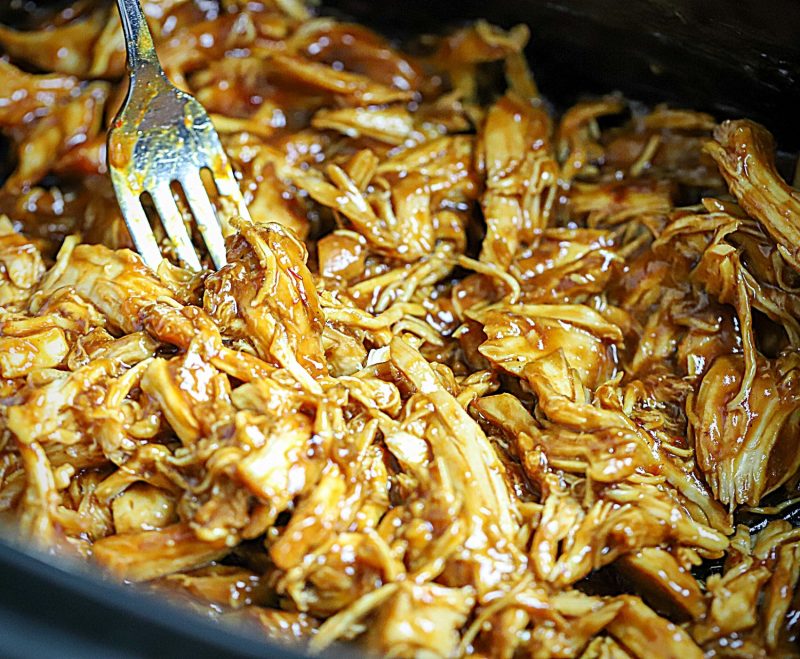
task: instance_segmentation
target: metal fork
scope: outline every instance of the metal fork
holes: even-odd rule
[[[209,116],[197,100],[172,85],[167,79],[157,57],[152,38],[138,0],[117,0],[126,43],[129,84],[128,95],[108,134],[108,167],[119,205],[136,248],[148,266],[156,270],[163,258],[140,198],[145,192],[150,195],[163,227],[179,259],[188,267],[196,271],[202,267],[171,189],[173,181],[180,184],[207,249],[216,268],[220,268],[226,263],[224,237],[229,231],[225,217],[218,218],[201,179],[201,169],[210,170],[220,197],[229,199],[235,212],[246,219],[250,217],[237,182]]]

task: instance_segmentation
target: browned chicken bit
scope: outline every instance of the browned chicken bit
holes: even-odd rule
[[[422,37],[405,51],[362,26],[316,15],[298,0],[143,1],[168,76],[206,105],[238,172],[254,223],[235,220],[224,269],[193,274],[165,261],[156,274],[133,253],[105,171],[105,131],[124,94],[124,51],[117,14],[109,3],[83,0],[59,15],[37,14],[26,27],[0,29],[0,127],[13,153],[0,198],[0,509],[26,539],[57,552],[82,556],[121,580],[143,582],[222,619],[258,626],[269,638],[298,641],[315,653],[338,641],[397,657],[669,658],[798,656],[800,625],[800,530],[786,521],[760,522],[752,533],[736,519],[781,513],[800,496],[800,194],[778,176],[771,134],[751,121],[716,122],[704,113],[659,107],[647,112],[617,96],[584,101],[556,115],[540,96],[523,56],[528,28],[504,31],[482,21],[440,38]]]

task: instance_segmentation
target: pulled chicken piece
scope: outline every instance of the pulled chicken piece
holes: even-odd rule
[[[800,256],[797,249],[800,244],[800,232],[796,220],[800,211],[800,193],[785,182],[778,173],[775,164],[775,147],[773,138],[766,128],[750,120],[725,121],[714,130],[714,140],[707,143],[706,148],[717,164],[730,190],[743,210],[759,222],[777,244],[779,252],[795,269],[800,270]]]

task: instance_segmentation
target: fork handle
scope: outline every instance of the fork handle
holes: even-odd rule
[[[143,12],[139,0],[116,0],[121,19],[126,45],[128,69],[132,75],[138,70],[145,68],[153,68],[163,75],[162,69],[157,56],[152,37]]]

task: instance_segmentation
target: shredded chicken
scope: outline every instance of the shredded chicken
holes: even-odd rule
[[[719,123],[704,113],[660,106],[649,112],[617,95],[583,101],[558,116],[544,103],[524,56],[528,28],[501,29],[482,21],[402,49],[363,26],[317,15],[299,0],[233,1],[146,0],[143,4],[168,76],[206,105],[238,173],[254,222],[233,218],[225,268],[193,274],[166,260],[152,273],[132,250],[105,172],[104,135],[125,91],[123,43],[116,13],[106,2],[85,0],[26,29],[0,25],[0,128],[13,154],[0,193],[0,507],[27,541],[83,558],[122,581],[139,582],[219,618],[318,653],[336,643],[396,657],[800,657],[800,530],[789,523],[800,499],[800,193],[781,179],[768,129],[746,120]]]

